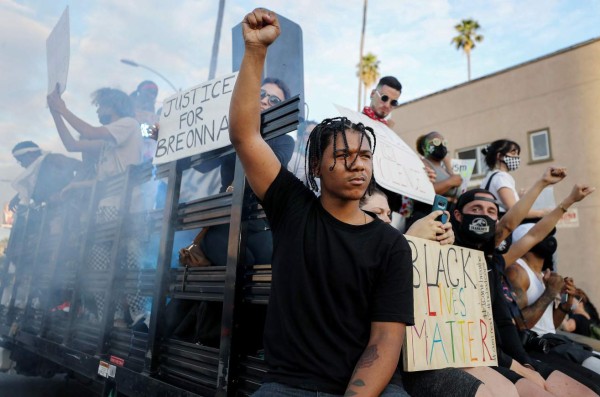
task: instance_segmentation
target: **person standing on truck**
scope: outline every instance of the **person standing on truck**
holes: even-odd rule
[[[281,31],[276,14],[260,7],[246,16],[242,23],[245,51],[230,106],[230,139],[244,167],[251,188],[262,203],[272,228],[274,245],[272,261],[273,277],[264,338],[267,372],[265,382],[255,395],[261,396],[294,393],[300,395],[318,392],[353,395],[407,395],[399,381],[388,385],[398,362],[406,325],[413,324],[412,268],[410,247],[400,232],[359,208],[359,200],[374,186],[372,157],[376,144],[372,129],[343,118],[326,119],[311,131],[308,143],[307,173],[311,189],[318,189],[314,178],[320,178],[322,195],[318,197],[281,164],[260,133],[260,104],[254,100],[260,93],[261,77],[268,46],[274,42]]]

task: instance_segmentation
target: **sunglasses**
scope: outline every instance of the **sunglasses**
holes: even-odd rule
[[[439,138],[434,138],[428,141],[429,146],[430,145],[438,146],[442,145],[444,146],[448,146],[448,144],[447,140]]]
[[[260,97],[261,99],[265,99],[263,98],[268,97],[268,101],[271,106],[274,106],[282,102],[282,99],[274,95],[267,93],[266,90],[262,89],[261,88]]]
[[[375,90],[375,91],[383,103],[388,102],[388,100],[390,100],[390,97],[387,95],[382,95],[379,91]],[[390,104],[393,107],[397,107],[399,106],[399,102],[395,99],[390,101]]]

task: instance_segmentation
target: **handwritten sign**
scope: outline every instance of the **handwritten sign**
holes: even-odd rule
[[[47,57],[48,79],[48,94],[54,91],[57,84],[61,87],[59,89],[61,94],[65,91],[66,87],[68,73],[70,54],[70,34],[69,9],[67,5],[62,15],[49,36],[46,41]]]
[[[365,115],[337,105],[336,106],[341,116],[346,117],[354,123],[360,122],[374,129],[377,141],[377,145],[373,161],[375,178],[378,184],[389,190],[431,205],[435,194],[434,189],[424,169],[423,163],[415,152],[393,131],[384,124],[374,120]]]
[[[451,159],[452,168],[453,174],[460,175],[462,179],[462,183],[459,189],[460,194],[464,193],[467,189],[470,181],[475,164],[476,160],[472,159]]]
[[[407,327],[404,346],[404,370],[409,371],[417,371],[454,367],[497,366],[497,355],[486,262],[482,252],[455,246],[444,246],[432,241],[406,236],[412,249],[415,326]]]
[[[232,73],[180,92],[166,99],[163,103],[161,114],[159,135],[153,164],[160,164],[221,148],[230,145],[229,134],[229,109],[232,92],[237,78],[237,73]]]

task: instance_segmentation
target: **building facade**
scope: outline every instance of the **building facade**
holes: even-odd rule
[[[553,165],[568,167],[568,177],[553,188],[556,204],[567,196],[575,183],[583,183],[597,187],[599,191],[572,207],[558,226],[558,273],[573,277],[577,286],[585,290],[596,305],[600,302],[600,201],[600,37],[487,76],[405,103],[393,112],[394,130],[409,146],[414,146],[418,137],[431,131],[439,131],[449,141],[449,152],[456,158],[477,158],[472,184],[478,186],[486,171],[479,151],[494,140],[504,138],[516,141],[521,147],[521,167],[513,173],[518,189],[529,187],[541,176],[546,168]]]

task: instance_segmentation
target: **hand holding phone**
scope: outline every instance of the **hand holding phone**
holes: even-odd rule
[[[448,217],[446,213],[448,205],[448,201],[446,197],[439,195],[435,194],[434,201],[432,207],[432,212],[435,211],[440,210],[445,212],[436,219],[444,224],[448,221]]]

